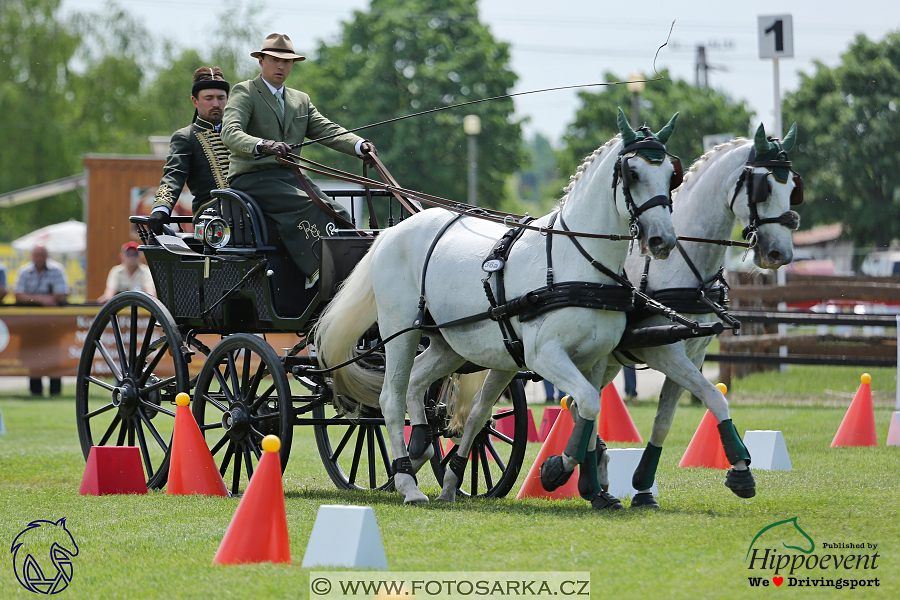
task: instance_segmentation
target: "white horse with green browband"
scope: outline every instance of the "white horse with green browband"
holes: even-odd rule
[[[665,258],[675,243],[668,202],[674,170],[663,147],[674,129],[676,116],[655,135],[646,127],[634,132],[620,110],[618,120],[621,134],[599,148],[579,170],[560,209],[531,223],[542,231],[526,230],[512,247],[502,269],[508,301],[547,286],[547,240],[553,238],[551,255],[556,285],[584,285],[629,299],[617,281],[585,259],[572,237],[546,233],[563,229],[589,234],[622,236],[618,240],[583,236],[576,241],[595,262],[615,274],[621,273],[627,253],[632,224],[638,227],[641,243],[654,257]],[[440,324],[489,311],[491,307],[482,280],[494,285],[498,278],[481,270],[486,258],[508,227],[469,216],[456,220],[451,212],[434,208],[415,215],[382,233],[321,316],[315,330],[315,343],[322,365],[336,365],[358,354],[356,341],[376,320],[383,339],[412,325],[420,313],[420,298],[433,321]],[[474,401],[471,418],[484,422],[484,415],[520,368],[506,346],[498,322],[484,320],[431,333],[429,349],[416,357],[421,330],[401,334],[387,344],[384,376],[354,363],[335,372],[333,382],[338,403],[342,396],[353,400],[342,408],[352,411],[355,402],[381,407],[392,448],[395,487],[407,503],[428,501],[416,485],[402,430],[408,405],[412,426],[427,424],[421,399],[430,383],[457,370],[468,361],[490,369],[483,388]],[[565,456],[555,458],[552,480],[567,478],[578,464],[586,463],[585,498],[600,508],[612,502],[597,482],[595,421],[599,410],[599,382],[607,366],[607,358],[625,328],[625,312],[571,306],[543,312],[524,322],[514,318],[510,324],[520,343],[525,366],[560,384],[577,400],[577,423]],[[454,485],[466,463],[465,454],[453,458],[444,482]],[[473,434],[467,430],[462,443],[470,443]]]

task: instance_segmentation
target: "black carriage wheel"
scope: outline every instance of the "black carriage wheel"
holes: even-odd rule
[[[151,489],[162,487],[167,480],[170,443],[174,424],[175,395],[180,392],[188,392],[190,385],[182,338],[170,313],[159,300],[141,292],[125,292],[115,296],[100,310],[85,338],[77,375],[76,414],[79,438],[86,459],[92,446],[139,446],[147,485]]]
[[[315,436],[321,459],[329,476],[338,488],[344,490],[368,490],[391,491],[394,484],[391,472],[390,443],[381,413],[377,409],[362,406],[359,419],[336,419],[335,424],[314,426]],[[324,419],[326,414],[325,407],[320,405],[312,410],[313,418]]]
[[[512,407],[495,407],[492,416],[476,436],[469,455],[469,460],[463,480],[457,494],[464,496],[502,498],[511,490],[516,481],[523,462],[527,444],[527,435],[528,431],[526,398],[522,381],[516,378],[510,384],[507,389],[511,398]],[[456,452],[457,446],[453,445],[446,454],[441,446],[442,439],[434,439],[435,454],[431,461],[432,467],[439,484],[443,485],[443,475],[450,459]],[[496,422],[508,419],[514,419],[514,425],[512,438],[497,431]]]
[[[211,350],[199,374],[192,404],[192,410],[223,477],[232,494],[238,494],[252,476],[262,454],[261,443],[264,435],[277,435],[281,441],[280,455],[282,472],[287,464],[292,443],[293,424],[292,395],[282,361],[265,340],[253,335],[240,333],[226,337]]]

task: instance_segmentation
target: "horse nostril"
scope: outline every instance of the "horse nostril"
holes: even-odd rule
[[[774,250],[767,253],[767,257],[770,264],[778,265],[782,264],[782,254],[778,251]]]

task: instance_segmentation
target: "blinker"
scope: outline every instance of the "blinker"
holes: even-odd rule
[[[768,179],[768,173],[753,173],[752,178],[752,194],[750,201],[754,203],[761,203],[766,201],[771,191],[771,184]]]
[[[790,199],[790,206],[796,206],[801,204],[803,200],[803,183],[802,179],[799,175],[795,173],[793,177],[794,188],[791,192]]]
[[[673,167],[673,172],[670,183],[670,192],[680,186],[683,181],[683,167],[679,157],[671,156],[670,161]]]

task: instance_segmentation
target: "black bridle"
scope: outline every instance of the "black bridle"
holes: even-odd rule
[[[796,229],[793,224],[799,222],[799,215],[794,211],[788,211],[776,217],[760,218],[758,212],[757,205],[767,200],[772,190],[772,186],[768,176],[775,176],[773,169],[788,169],[793,175],[794,188],[791,193],[790,204],[794,206],[801,204],[803,199],[803,190],[802,179],[798,173],[792,169],[792,162],[787,159],[787,154],[781,144],[780,140],[770,137],[769,141],[777,144],[779,150],[775,160],[756,160],[755,147],[751,148],[748,159],[737,181],[734,193],[730,203],[730,208],[734,213],[734,203],[742,187],[746,187],[748,207],[750,216],[748,226],[743,229],[742,238],[749,241],[752,248],[755,244],[758,234],[759,227],[766,224],[779,224]],[[758,173],[753,170],[758,167],[768,169],[763,173]]]
[[[680,159],[667,151],[664,144],[650,137],[652,134],[648,128],[644,127],[639,129],[648,137],[624,146],[620,152],[614,168],[612,185],[614,202],[619,179],[621,178],[623,191],[630,217],[629,225],[633,236],[636,240],[640,235],[640,227],[638,219],[642,213],[656,206],[666,206],[672,213],[672,204],[671,191],[680,185],[683,177],[683,171]],[[631,193],[631,187],[634,182],[627,162],[634,158],[640,150],[658,150],[670,157],[674,171],[670,181],[668,193],[654,196],[638,207]]]

